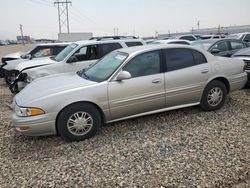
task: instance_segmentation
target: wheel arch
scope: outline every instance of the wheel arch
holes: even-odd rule
[[[85,104],[87,103],[92,105],[96,107],[96,108],[99,112],[101,116],[101,118],[102,124],[106,122],[106,119],[104,113],[100,107],[96,104],[90,101],[77,101],[79,102],[74,102],[67,105],[60,110],[57,115],[56,117],[55,126],[57,135],[58,133],[58,126],[57,128],[58,124],[58,119],[60,115],[63,111],[64,110],[69,107],[73,105],[80,104]]]
[[[227,91],[227,95],[229,93],[231,88],[230,89],[230,84],[228,80],[228,79],[223,76],[217,76],[219,77],[215,77],[210,80],[209,80],[204,88],[210,83],[215,80],[221,81],[226,87]]]

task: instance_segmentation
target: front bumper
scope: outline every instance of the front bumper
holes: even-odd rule
[[[18,74],[15,80],[10,84],[9,88],[12,93],[17,93],[23,89],[28,83],[25,82],[27,75],[26,73],[22,73]]]
[[[55,124],[56,114],[54,113],[40,115],[28,117],[19,117],[14,113],[13,112],[12,117],[13,124],[17,131],[24,135],[31,136],[39,136],[52,135],[56,135],[56,128]]]

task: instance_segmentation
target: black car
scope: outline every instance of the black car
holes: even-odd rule
[[[248,75],[248,80],[247,85],[250,86],[250,47],[248,48],[242,49],[233,54],[232,57],[236,58],[241,59],[245,62],[246,66],[244,67],[246,67],[246,71]]]
[[[230,57],[237,51],[244,48],[250,47],[250,45],[246,42],[240,40],[234,39],[210,39],[208,40],[199,40],[192,43],[191,45],[194,46],[201,48],[210,52],[214,55],[217,56]]]

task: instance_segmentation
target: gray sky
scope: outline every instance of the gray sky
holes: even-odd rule
[[[83,0],[71,0],[73,5],[69,7],[70,32],[93,32],[95,36],[100,35],[113,35],[113,28],[119,28],[119,35],[133,35],[146,36],[154,36],[156,30],[160,33],[176,32],[190,31],[192,27],[197,28],[197,21],[200,20],[200,28],[212,27],[216,27],[220,24],[221,26],[238,25],[250,25],[250,0],[160,0],[91,0],[87,1]],[[20,35],[19,24],[23,24],[24,34],[36,38],[51,38],[56,39],[58,31],[58,16],[57,9],[53,4],[54,0],[0,0],[0,39],[15,39],[16,35]]]

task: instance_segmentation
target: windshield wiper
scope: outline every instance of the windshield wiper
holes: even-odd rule
[[[86,74],[84,68],[83,70],[77,71],[77,74],[81,77],[85,78],[85,79],[89,80],[89,78]]]
[[[82,74],[83,75],[85,79],[89,80],[89,78],[84,71]]]

